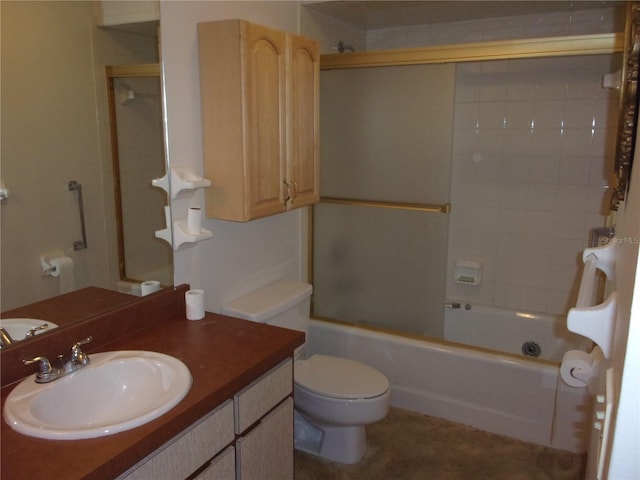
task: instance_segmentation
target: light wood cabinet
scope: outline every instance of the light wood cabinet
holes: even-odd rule
[[[279,213],[316,202],[319,198],[319,46],[311,39],[240,20],[199,23],[198,27],[204,173],[213,185],[205,191],[207,217],[237,221],[246,221]]]

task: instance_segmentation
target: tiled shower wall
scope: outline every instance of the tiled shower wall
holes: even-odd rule
[[[618,94],[602,88],[602,76],[619,68],[619,57],[604,56],[497,61],[459,64],[457,68],[451,194],[452,208],[449,233],[447,297],[505,307],[564,314],[575,302],[581,264],[580,252],[587,246],[591,227],[604,226],[604,215],[608,198],[607,187],[614,149]],[[483,279],[479,286],[456,284],[453,279],[453,266],[458,259],[479,261],[483,267]]]
[[[616,70],[620,61],[609,56],[466,63],[458,65],[457,75],[452,163],[451,211],[448,252],[447,298],[498,306],[562,314],[574,304],[581,266],[580,253],[586,246],[591,227],[603,226],[609,173],[611,169],[616,125],[617,93],[602,89],[602,75]],[[454,23],[380,29],[367,32],[367,49],[371,50],[511,39],[619,32],[624,28],[620,10],[601,8],[552,14],[484,19]],[[458,259],[479,261],[483,267],[483,282],[478,286],[456,284],[453,280],[453,266]]]

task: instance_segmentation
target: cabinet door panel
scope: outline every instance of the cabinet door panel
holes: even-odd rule
[[[195,471],[208,460],[227,445],[233,441],[234,435],[233,405],[232,401],[227,402],[196,424],[187,432],[177,438],[173,439],[135,467],[134,471],[120,477],[127,480],[147,480],[153,478],[185,478]]]
[[[210,465],[194,478],[194,480],[235,480],[235,451],[234,447],[229,447],[218,456],[212,460]]]
[[[257,217],[272,213],[285,210],[282,183],[284,179],[286,146],[285,141],[286,68],[286,35],[282,32],[251,24],[246,24],[246,80],[245,95],[246,121],[247,177],[251,216]]]
[[[291,394],[293,386],[293,361],[289,358],[261,377],[250,385],[234,396],[235,428],[236,433],[240,434],[256,422],[283,399]]]
[[[294,180],[296,187],[296,196],[292,196],[291,207],[297,207],[311,204],[319,200],[319,48],[315,41],[303,37],[291,35],[291,65],[288,125],[289,161],[288,178]]]
[[[293,399],[289,397],[270,413],[262,419],[260,423],[245,436],[239,439],[236,444],[237,452],[237,480],[293,480],[294,466],[293,425]]]

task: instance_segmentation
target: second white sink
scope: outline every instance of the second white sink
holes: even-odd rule
[[[34,381],[34,375],[27,378],[11,391],[5,403],[4,418],[11,427],[20,433],[40,438],[66,440],[93,438],[116,433],[142,425],[169,411],[183,399],[191,388],[192,378],[188,368],[178,359],[161,353],[145,351],[116,351],[90,355],[91,363],[76,372],[49,383],[39,384]]]
[[[58,326],[58,325],[52,322],[43,320],[28,318],[7,318],[0,320],[0,325],[7,331],[14,341],[24,340],[27,336],[29,330],[42,326],[44,324],[49,325],[46,329],[35,331],[35,335],[50,331]]]

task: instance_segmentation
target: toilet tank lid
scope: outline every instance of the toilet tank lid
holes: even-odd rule
[[[280,280],[236,299],[222,306],[222,314],[262,323],[310,297],[312,290],[312,286],[307,283],[284,280]]]

